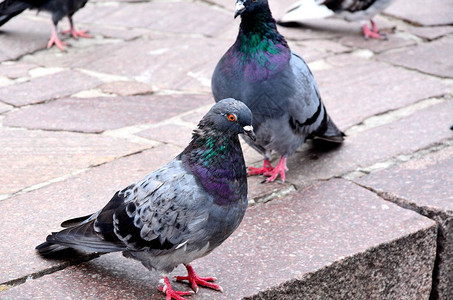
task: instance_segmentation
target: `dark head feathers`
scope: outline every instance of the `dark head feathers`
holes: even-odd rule
[[[239,15],[247,14],[252,13],[256,13],[260,11],[265,12],[269,12],[270,14],[270,11],[267,0],[238,0],[236,1],[235,12],[235,18]]]
[[[255,136],[252,125],[252,114],[249,108],[243,102],[230,98],[221,100],[215,104],[199,123],[199,128],[207,126],[221,133],[234,135],[239,134],[246,134],[253,140],[255,140]]]

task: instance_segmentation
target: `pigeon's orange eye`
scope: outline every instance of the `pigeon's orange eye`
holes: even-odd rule
[[[228,116],[228,120],[232,122],[236,121],[236,116],[233,114],[229,114]]]

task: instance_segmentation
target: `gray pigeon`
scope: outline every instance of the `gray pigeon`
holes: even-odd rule
[[[236,5],[236,11],[235,16],[241,15],[242,19],[238,36],[235,42],[217,64],[212,79],[212,91],[216,101],[227,97],[231,97],[243,101],[251,110],[253,114],[253,124],[257,137],[256,142],[246,139],[248,143],[264,156],[264,168],[249,168],[249,175],[263,174],[269,176],[268,181],[273,181],[280,173],[283,181],[285,180],[286,158],[295,152],[300,145],[308,138],[322,139],[329,143],[342,144],[344,134],[339,130],[330,118],[321,100],[319,92],[312,74],[302,58],[290,50],[285,39],[277,30],[275,21],[272,17],[267,0],[237,0]],[[270,156],[272,151],[279,153],[282,159],[274,169],[270,163]]]
[[[123,251],[123,255],[138,260],[149,270],[154,269],[162,274],[164,285],[158,288],[167,295],[167,299],[184,299],[180,296],[194,293],[174,291],[166,275],[180,264],[184,264],[188,272],[188,276],[178,276],[176,280],[188,280],[196,293],[199,285],[222,291],[221,286],[208,282],[216,279],[211,277],[199,277],[190,265],[192,261],[208,254],[230,236],[242,221],[247,205],[247,174],[238,134],[246,134],[251,140],[255,138],[252,126],[252,114],[244,103],[231,99],[226,99],[215,104],[199,123],[190,143],[181,154],[167,164],[135,183],[116,193],[103,209],[93,214],[63,222],[61,226],[67,228],[59,232],[55,232],[48,236],[45,242],[36,247],[41,255],[48,256],[67,248],[100,253]]]
[[[279,21],[280,23],[299,22],[314,19],[332,17],[342,18],[348,21],[361,21],[363,33],[365,38],[382,39],[386,38],[385,34],[380,33],[378,28],[372,18],[377,14],[381,12],[391,4],[394,0],[301,0],[293,4]],[[371,24],[371,30],[366,23],[369,20]]]
[[[50,48],[54,43],[60,50],[64,50],[65,43],[60,40],[57,33],[57,23],[64,17],[68,17],[70,25],[70,29],[62,33],[64,34],[69,33],[76,39],[79,37],[84,37],[88,38],[92,37],[83,30],[75,30],[73,23],[72,16],[88,2],[88,0],[6,0],[0,3],[0,27],[12,18],[21,13],[27,9],[31,9],[50,12],[52,16],[52,32],[47,48]]]

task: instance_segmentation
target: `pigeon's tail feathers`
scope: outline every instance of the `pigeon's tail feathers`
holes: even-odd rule
[[[46,242],[41,244],[36,247],[40,254],[45,255],[63,250],[67,248],[71,248],[87,252],[92,252],[105,253],[125,250],[125,246],[119,241],[116,243],[112,241],[107,241],[94,231],[94,220],[91,221],[81,224],[82,225],[67,228],[59,232],[55,232],[47,236]]]
[[[68,247],[62,245],[50,243],[46,241],[37,246],[36,247],[35,249],[43,256],[50,256],[55,253],[60,252],[63,250],[68,249]]]
[[[26,9],[31,7],[31,4],[25,2],[14,0],[7,0],[0,3],[0,27],[14,17],[21,13]]]
[[[79,217],[67,220],[62,223],[61,224],[60,226],[64,228],[74,227],[75,226],[80,225],[89,221],[95,218],[98,214],[91,214],[81,217]]]
[[[327,114],[325,120],[318,130],[312,134],[312,138],[315,140],[321,140],[325,142],[335,144],[339,144],[343,143],[345,135],[336,125],[330,118]]]
[[[315,0],[302,0],[298,1],[288,8],[287,12],[285,14],[279,21],[281,23],[300,22],[306,20],[320,19],[330,17],[334,15],[334,12],[328,8],[324,5],[317,4]]]

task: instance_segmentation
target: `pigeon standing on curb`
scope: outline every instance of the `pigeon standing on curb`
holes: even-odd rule
[[[245,134],[253,140],[255,137],[252,126],[252,114],[244,103],[231,99],[226,99],[215,104],[199,123],[190,143],[183,152],[170,162],[141,180],[116,193],[103,209],[91,215],[62,222],[64,230],[50,234],[45,242],[36,247],[41,255],[46,256],[67,248],[100,253],[123,251],[123,255],[141,261],[146,268],[158,270],[163,276],[163,285],[158,288],[167,295],[167,299],[182,299],[182,295],[189,295],[194,292],[179,292],[172,289],[167,274],[180,264],[184,264],[188,272],[188,276],[177,276],[175,280],[188,280],[194,291],[198,292],[198,285],[222,291],[221,286],[211,283],[215,277],[199,277],[189,263],[208,254],[230,236],[239,225],[243,218],[247,207],[247,173],[238,134]]]
[[[375,15],[380,13],[390,5],[393,0],[301,0],[293,4],[279,21],[280,23],[301,22],[308,20],[331,17],[335,17],[342,18],[349,22],[356,21],[362,21],[362,26],[363,34],[366,39],[370,38],[377,39],[386,39],[385,34],[379,32],[378,27],[372,19]],[[366,22],[369,20],[371,24],[371,30],[368,26]]]
[[[85,30],[76,30],[73,23],[72,16],[88,2],[88,0],[6,0],[0,3],[0,27],[12,18],[21,13],[27,9],[31,9],[50,12],[52,16],[52,33],[46,48],[50,48],[54,43],[60,50],[64,50],[65,43],[59,39],[57,31],[57,26],[60,20],[64,17],[68,17],[70,25],[70,29],[63,32],[63,34],[70,33],[74,39],[78,39],[78,37],[82,37],[91,38],[91,36],[87,34]]]
[[[285,39],[277,30],[275,21],[272,17],[267,0],[237,0],[235,17],[241,15],[242,19],[238,36],[236,41],[220,60],[215,69],[212,79],[212,90],[216,101],[227,97],[231,97],[243,101],[251,110],[253,114],[253,124],[257,137],[256,142],[246,138],[247,142],[255,149],[265,156],[263,168],[249,168],[249,175],[263,174],[269,176],[268,181],[273,181],[280,174],[283,182],[285,180],[286,158],[295,152],[300,145],[308,138],[322,139],[328,143],[339,144],[343,143],[344,135],[336,126],[330,118],[321,100],[319,92],[312,74],[302,58],[290,50]],[[279,153],[282,159],[274,169],[270,163],[270,156],[272,151]]]

